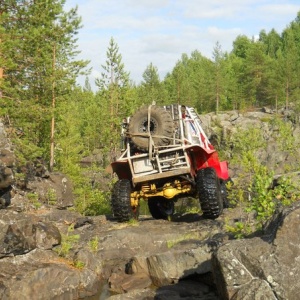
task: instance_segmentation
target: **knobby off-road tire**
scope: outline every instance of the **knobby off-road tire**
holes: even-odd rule
[[[169,112],[166,111],[163,107],[155,106],[151,106],[150,121],[150,132],[152,136],[157,135],[157,137],[153,137],[153,141],[156,146],[164,146],[169,145],[173,136],[174,128],[173,120]],[[141,134],[148,134],[148,114],[149,106],[142,106],[131,118],[129,124],[128,131],[131,136],[131,140],[137,148],[143,151],[148,151],[149,147],[149,137],[138,135]]]
[[[122,180],[117,181],[114,186],[113,188],[111,200],[111,206],[114,217],[120,222],[126,222],[130,220],[131,219],[138,219],[139,213],[139,207],[131,207],[131,201],[130,197],[131,193],[131,184],[129,180],[125,179],[120,179]]]
[[[152,197],[148,199],[148,207],[151,214],[154,219],[167,219],[174,214],[174,202],[173,200],[169,200],[163,197]]]
[[[222,213],[223,209],[223,202],[219,178],[217,177],[215,169],[211,168],[207,168],[197,171],[197,188],[199,196],[199,200],[203,215],[204,218],[213,219],[217,218]]]

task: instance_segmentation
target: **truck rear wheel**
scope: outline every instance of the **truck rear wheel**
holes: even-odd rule
[[[117,181],[114,186],[113,188],[111,200],[111,206],[114,217],[120,222],[126,222],[130,220],[131,219],[138,219],[139,213],[139,207],[132,207],[131,204],[131,184],[129,180],[125,179],[120,179],[122,180]]]
[[[163,107],[155,106],[151,106],[150,117],[150,134],[157,137],[153,137],[153,141],[156,146],[164,146],[169,145],[173,136],[174,130],[174,126],[172,118],[169,112],[166,111]],[[145,134],[149,133],[148,128],[148,116],[149,106],[142,106],[131,118],[129,124],[128,131],[131,136],[132,141],[139,150],[148,151],[149,147],[149,137]]]
[[[174,214],[174,201],[172,200],[167,200],[166,198],[162,197],[152,197],[148,199],[148,207],[151,214],[154,219],[167,219]]]
[[[219,178],[217,177],[216,172],[214,168],[206,168],[200,169],[197,173],[197,190],[198,192],[200,205],[203,213],[203,217],[209,219],[214,219],[218,217],[222,213],[223,209],[223,202]]]

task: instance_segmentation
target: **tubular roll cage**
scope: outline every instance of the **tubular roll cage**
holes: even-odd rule
[[[202,128],[200,119],[194,108],[183,106],[185,105],[172,105],[164,106],[164,109],[171,114],[174,124],[174,131],[172,137],[163,136],[164,139],[168,138],[170,141],[169,145],[157,147],[152,139],[156,137],[161,138],[161,136],[153,135],[150,131],[151,110],[152,104],[148,108],[148,117],[147,132],[143,133],[134,133],[130,135],[125,129],[126,124],[122,123],[123,130],[122,135],[126,145],[125,149],[119,158],[112,165],[113,170],[116,172],[119,178],[128,179],[132,180],[133,187],[146,181],[149,182],[168,177],[176,177],[186,175],[196,176],[196,171],[202,168],[211,166],[215,168],[219,178],[228,179],[227,162],[219,162],[218,156],[216,151],[210,142]],[[133,155],[130,138],[134,136],[140,136],[147,137],[149,141],[148,152],[144,151],[136,151]],[[129,123],[130,118],[127,118],[125,122]]]

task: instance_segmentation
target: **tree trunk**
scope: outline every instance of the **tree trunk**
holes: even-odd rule
[[[286,86],[286,101],[285,108],[288,109],[289,101],[289,82],[287,79]]]
[[[55,122],[55,118],[54,114],[56,97],[55,96],[55,78],[54,74],[55,70],[56,54],[56,46],[54,43],[53,50],[53,57],[52,68],[53,72],[52,91],[52,113],[51,128],[50,147],[50,171],[53,171],[54,163],[54,140]]]
[[[3,77],[3,69],[4,68],[0,67],[0,81]],[[2,93],[0,88],[0,99],[2,97]],[[0,40],[0,45],[1,43],[1,38]],[[0,14],[1,16],[1,11]]]

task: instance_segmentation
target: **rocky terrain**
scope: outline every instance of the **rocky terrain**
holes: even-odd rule
[[[201,299],[205,300],[228,299],[267,299],[294,300],[298,299],[300,264],[300,201],[295,202],[292,206],[279,210],[260,232],[254,233],[251,238],[236,240],[225,231],[225,223],[243,218],[240,207],[225,209],[224,214],[215,220],[205,220],[198,213],[182,214],[175,214],[172,221],[155,220],[148,216],[141,216],[138,222],[121,224],[115,221],[112,216],[85,217],[72,210],[73,202],[72,187],[68,179],[62,174],[49,173],[40,161],[28,167],[30,176],[18,180],[24,183],[16,185],[13,149],[4,127],[0,122],[0,219],[0,299],[107,299],[111,300],[122,299],[175,299]],[[291,162],[299,166],[300,154],[279,150],[273,135],[274,129],[265,121],[270,115],[270,111],[241,113],[233,112],[216,116],[212,114],[203,116],[203,123],[211,137],[221,128],[222,138],[226,138],[230,132],[241,126],[259,126],[264,128],[268,145],[259,155],[262,160],[278,174],[284,173],[284,165]],[[51,198],[50,190],[55,190],[57,198],[54,204]],[[238,175],[239,169],[236,167],[230,170],[233,178]],[[295,126],[293,135],[300,138],[299,127]],[[294,171],[294,181],[299,182],[300,172]],[[221,126],[216,130],[213,124],[217,123]]]

